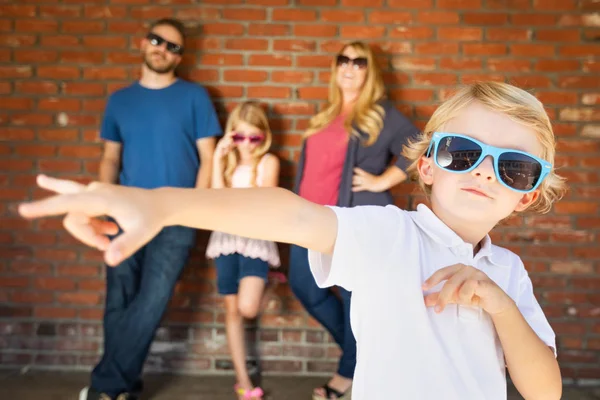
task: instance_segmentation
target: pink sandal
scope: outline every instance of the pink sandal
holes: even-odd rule
[[[259,387],[256,387],[249,391],[241,388],[238,384],[235,384],[234,387],[236,394],[241,395],[245,399],[252,400],[250,399],[262,400],[264,394],[263,390]]]

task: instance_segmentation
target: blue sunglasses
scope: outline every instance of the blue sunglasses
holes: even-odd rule
[[[536,190],[543,180],[551,171],[552,165],[546,161],[528,153],[522,151],[491,146],[464,135],[434,132],[426,156],[430,157],[433,149],[434,162],[437,166],[447,171],[458,173],[467,173],[476,168],[489,154],[493,159],[495,176],[501,184],[512,190],[523,193],[528,193]]]

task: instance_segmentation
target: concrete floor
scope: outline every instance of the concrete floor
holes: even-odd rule
[[[23,374],[7,371],[0,371],[0,398],[15,400],[77,400],[77,396],[80,389],[87,384],[89,374],[85,373],[42,372],[38,371]],[[181,376],[149,375],[145,380],[146,390],[143,399],[162,400],[235,400],[232,391],[233,378],[228,376],[223,377],[207,376]],[[310,394],[313,388],[323,383],[325,378],[269,377],[265,377],[263,388],[269,393],[264,400],[311,400]],[[600,388],[589,389],[585,390],[579,389],[565,388],[562,400],[600,400]],[[523,399],[511,389],[509,400]]]

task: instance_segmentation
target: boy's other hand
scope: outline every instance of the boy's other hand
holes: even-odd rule
[[[105,252],[104,256],[107,264],[114,266],[131,255],[159,232],[165,219],[157,202],[148,190],[94,182],[86,186],[73,181],[51,178],[40,174],[37,179],[38,186],[58,194],[45,199],[21,204],[18,212],[25,218],[36,218],[66,214],[62,223],[69,233],[85,244]],[[107,236],[118,234],[118,225],[101,219],[105,215],[113,217],[125,232],[111,242]]]
[[[422,290],[427,290],[432,288],[442,281],[446,280],[441,291],[428,294],[424,297],[426,306],[431,307],[435,307],[435,311],[440,314],[448,304],[457,304],[478,307],[482,308],[491,315],[500,314],[515,306],[514,301],[494,282],[483,272],[471,266],[467,266],[463,264],[456,264],[441,269],[435,272],[431,277],[426,280],[422,286]]]

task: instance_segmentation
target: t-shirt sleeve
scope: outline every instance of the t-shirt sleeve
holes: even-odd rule
[[[542,309],[535,297],[531,280],[526,269],[522,265],[521,275],[519,281],[519,294],[517,300],[517,305],[521,313],[530,326],[538,336],[545,344],[553,349],[556,358],[557,352],[556,347],[555,334],[547,319],[544,314]]]
[[[219,122],[218,117],[213,104],[205,88],[199,87],[195,101],[195,136],[196,140],[209,137],[222,135],[222,129]]]
[[[117,142],[121,143],[123,140],[119,128],[115,112],[115,100],[113,96],[110,96],[108,100],[106,105],[101,127],[100,132],[100,137],[105,140]]]
[[[311,271],[318,286],[322,288],[336,285],[344,288],[349,291],[356,290],[365,275],[377,273],[377,267],[385,264],[399,233],[404,230],[405,212],[393,206],[360,206],[351,208],[331,207],[337,218],[337,235],[332,255],[309,250],[308,254]]]
[[[407,118],[396,109],[393,107],[389,112],[389,116],[386,118],[385,123],[392,127],[392,139],[390,143],[390,151],[393,156],[397,157],[395,165],[402,170],[405,171],[408,166],[408,162],[402,154],[403,150],[403,146],[408,144],[408,140],[416,137],[419,133],[418,128]]]

